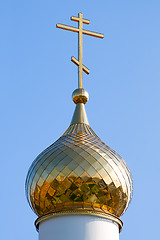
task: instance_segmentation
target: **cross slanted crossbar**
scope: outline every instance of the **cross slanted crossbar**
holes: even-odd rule
[[[72,55],[71,61],[78,66],[79,70],[78,79],[78,86],[79,88],[83,88],[83,71],[87,74],[89,74],[90,71],[89,70],[86,66],[83,65],[83,34],[99,38],[104,38],[104,35],[99,33],[94,32],[86,30],[83,29],[83,23],[85,24],[89,24],[91,20],[83,19],[83,14],[81,13],[80,12],[78,17],[72,16],[70,20],[78,22],[78,28],[73,27],[61,24],[58,23],[56,26],[58,28],[75,32],[77,32],[79,36],[78,37],[78,60],[74,57]]]

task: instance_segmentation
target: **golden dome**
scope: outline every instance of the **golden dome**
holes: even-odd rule
[[[104,143],[94,132],[89,125],[87,117],[83,103],[77,103],[74,115],[71,124],[64,134],[55,142],[43,151],[35,160],[32,164],[29,170],[26,181],[26,194],[31,207],[38,216],[50,213],[55,213],[68,211],[93,213],[110,213],[118,217],[122,215],[128,206],[132,196],[132,181],[130,172],[124,160],[113,150]]]

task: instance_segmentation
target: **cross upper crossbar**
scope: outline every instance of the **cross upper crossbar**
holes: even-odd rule
[[[84,66],[82,62],[83,58],[83,34],[99,38],[104,38],[104,35],[100,33],[90,31],[86,30],[83,29],[83,23],[85,24],[89,24],[90,22],[90,20],[84,19],[82,13],[81,14],[80,12],[78,17],[72,16],[70,20],[78,22],[78,28],[58,23],[56,26],[58,28],[71,31],[73,32],[77,32],[79,36],[78,37],[78,50],[79,56],[78,60],[74,57],[71,58],[71,61],[78,66],[79,70],[79,75],[78,82],[79,88],[83,88],[83,71],[87,74],[89,74],[90,71],[89,70],[86,66]]]
[[[79,22],[80,18],[78,17],[72,16],[71,19],[73,21]],[[82,22],[86,24],[89,24],[90,22],[90,20],[84,19],[82,19]]]

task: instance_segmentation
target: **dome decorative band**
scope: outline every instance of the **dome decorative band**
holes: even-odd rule
[[[113,221],[117,223],[119,227],[119,232],[121,232],[123,226],[123,222],[118,218],[113,215],[109,214],[111,213],[106,213],[94,211],[89,211],[85,210],[87,211],[73,210],[69,210],[71,211],[66,211],[50,213],[46,215],[44,215],[36,219],[35,224],[37,231],[39,231],[39,224],[43,221],[53,217],[68,215],[91,215],[100,217],[105,218],[109,220]]]

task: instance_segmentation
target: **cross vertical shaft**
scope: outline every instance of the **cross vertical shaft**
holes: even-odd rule
[[[79,34],[78,40],[78,44],[79,48],[78,46],[79,52],[78,50],[79,54],[79,70],[78,83],[78,87],[81,88],[83,87],[83,71],[82,67],[83,57],[83,31],[82,33],[83,29],[83,20],[82,20],[83,18],[82,13],[79,13],[79,20],[78,25],[79,31],[78,36]]]

